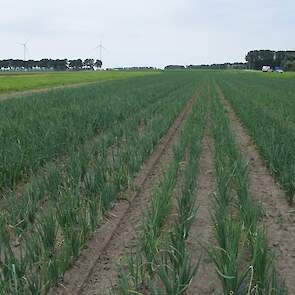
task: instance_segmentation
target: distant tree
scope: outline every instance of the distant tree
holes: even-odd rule
[[[103,64],[101,60],[96,60],[94,64],[95,67],[97,68],[101,68]]]
[[[68,63],[67,59],[57,59],[53,61],[53,69],[59,71],[64,71],[68,69],[67,63]]]
[[[12,68],[12,60],[10,59],[6,59],[8,60],[1,60],[0,63],[0,68],[6,69],[7,70],[11,70]]]
[[[168,65],[163,69],[168,70],[180,70],[185,69],[185,66],[181,65]]]
[[[292,56],[294,56],[295,52],[293,51],[282,51],[260,50],[253,50],[255,51],[250,51],[246,56],[246,61],[248,62],[249,66],[250,69],[261,70],[261,68],[265,65],[267,65],[273,67],[282,66],[282,65],[287,63],[288,60],[292,60]]]
[[[69,61],[69,65],[70,69],[75,70],[81,70],[83,66],[83,63],[81,59],[77,59],[75,60],[71,60]]]
[[[246,56],[246,62],[247,60],[249,64],[249,68],[252,69],[260,70],[264,65],[268,65],[272,67],[274,67],[276,62],[275,61],[276,56],[274,51],[268,50],[253,50],[255,51],[250,51]]]
[[[42,69],[48,69],[49,67],[49,63],[48,65],[49,61],[48,59],[41,59],[39,62],[39,67]]]
[[[217,70],[236,69],[241,69],[239,70],[246,69],[247,67],[247,63],[235,62],[236,63],[232,63],[214,64],[209,65],[204,64],[200,65],[189,65],[185,68],[189,70],[200,69],[206,69]]]
[[[286,71],[295,71],[295,52],[288,51],[281,63],[281,67]]]
[[[89,70],[93,70],[94,68],[94,59],[88,58],[89,59],[85,59],[85,62],[84,60],[83,65],[84,69]]]
[[[38,66],[38,62],[37,62],[33,60],[28,60],[26,63],[26,68],[31,70],[36,67]]]
[[[28,60],[26,61],[18,59],[14,59],[0,60],[0,70],[14,70],[18,71],[27,70],[45,70],[64,71],[69,69],[74,70],[82,70],[84,65],[81,59],[71,60],[70,62],[66,59],[49,59],[45,58],[40,60]],[[92,59],[88,59],[87,66],[89,69],[93,68],[94,60]]]

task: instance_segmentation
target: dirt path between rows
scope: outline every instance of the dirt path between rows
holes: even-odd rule
[[[226,109],[234,135],[244,158],[248,164],[249,186],[250,192],[253,199],[260,203],[265,213],[263,221],[265,225],[270,249],[274,252],[277,269],[279,273],[285,280],[290,294],[295,294],[295,212],[294,207],[289,206],[283,191],[275,181],[258,152],[250,137],[235,114],[231,106],[224,96],[219,86],[216,85],[219,96]]]
[[[214,244],[213,230],[210,212],[212,205],[212,198],[215,188],[214,173],[214,169],[212,155],[212,140],[206,133],[202,142],[202,148],[199,163],[199,175],[197,180],[196,203],[197,208],[198,208],[196,216],[189,233],[188,242],[188,248],[192,256],[193,261],[197,262],[201,255],[201,261],[196,275],[188,289],[187,294],[205,295],[212,294],[221,289],[218,278],[216,274],[214,265],[206,252],[205,246]]]
[[[196,94],[189,102],[188,102],[166,134],[155,148],[151,156],[144,164],[140,171],[134,179],[134,184],[133,186],[137,188],[136,192],[129,189],[122,194],[128,196],[128,200],[118,200],[110,211],[108,217],[103,224],[97,231],[94,236],[73,266],[65,275],[62,283],[51,291],[51,294],[65,294],[69,295],[80,294],[108,294],[108,289],[116,282],[117,276],[117,267],[121,257],[134,245],[136,237],[136,232],[137,228],[140,224],[142,216],[142,211],[148,204],[151,191],[155,185],[159,182],[165,168],[173,155],[173,145],[177,138],[180,127],[191,110],[196,98]]]

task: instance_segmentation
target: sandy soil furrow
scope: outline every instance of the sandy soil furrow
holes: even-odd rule
[[[214,173],[214,169],[211,149],[212,147],[212,139],[206,134],[203,139],[199,163],[199,175],[197,180],[196,203],[198,210],[193,224],[190,230],[188,241],[188,247],[194,261],[198,261],[201,255],[201,260],[198,271],[189,288],[186,294],[198,294],[203,295],[212,294],[220,289],[218,280],[214,266],[205,250],[206,246],[214,243],[213,231],[210,213],[212,205],[212,197],[215,188]]]
[[[124,192],[124,196],[128,196],[128,201],[124,200],[118,200],[108,214],[108,218],[96,233],[73,267],[66,274],[62,283],[59,287],[52,290],[51,294],[108,294],[108,289],[115,283],[117,276],[117,266],[120,259],[135,243],[136,231],[140,223],[142,216],[142,211],[147,205],[149,201],[151,192],[154,187],[160,180],[162,174],[173,154],[172,147],[177,138],[178,132],[180,127],[190,111],[195,100],[195,95],[187,104],[177,118],[167,133],[161,140],[150,157],[145,163],[140,171],[134,179],[134,185],[137,189],[135,192],[130,189]]]
[[[231,126],[242,154],[248,164],[249,183],[249,187],[252,198],[256,201],[260,203],[265,213],[263,221],[265,225],[270,248],[274,252],[278,272],[285,279],[289,290],[289,294],[295,294],[295,209],[288,205],[283,191],[276,182],[267,168],[265,163],[260,156],[252,140],[234,112],[231,106],[224,96],[219,86],[216,85],[220,97],[227,111]]]

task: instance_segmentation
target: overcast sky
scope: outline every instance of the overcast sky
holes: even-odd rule
[[[24,42],[31,36],[28,46],[28,58],[37,59],[46,57],[57,58],[85,58],[89,57],[98,58],[98,50],[94,50],[100,39],[108,50],[103,53],[104,67],[127,66],[163,66],[167,64],[193,64],[244,61],[244,55],[251,49],[295,50],[295,0],[143,0],[10,0],[0,0],[1,15],[0,20],[0,59],[9,58],[23,58],[23,48],[16,42]]]

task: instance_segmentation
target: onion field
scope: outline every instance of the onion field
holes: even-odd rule
[[[247,127],[271,171],[286,192],[286,196],[289,202],[293,203],[295,191],[295,157],[294,153],[295,143],[294,131],[295,125],[295,115],[294,111],[295,105],[294,99],[295,89],[294,79],[281,79],[258,77],[245,76],[241,80],[239,75],[234,75],[230,77],[226,77],[219,76],[220,81],[220,85],[245,126]]]
[[[137,71],[120,72],[118,71],[89,71],[87,72],[26,72],[28,73],[20,72],[0,72],[0,95],[3,95],[9,93],[34,90],[45,88],[49,88],[61,86],[66,85],[71,85],[81,83],[86,83],[100,81],[105,81],[117,79],[123,79],[133,77],[150,75],[158,73],[155,71],[141,71],[143,72]]]
[[[0,102],[0,294],[174,294],[255,294],[260,295],[295,294],[294,274],[295,270],[295,212],[294,205],[295,183],[295,106],[294,102],[295,88],[294,78],[238,71],[190,71],[186,70],[143,74],[84,85],[49,90],[5,99]]]

